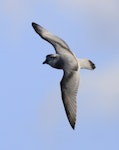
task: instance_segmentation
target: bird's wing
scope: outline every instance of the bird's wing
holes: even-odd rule
[[[60,84],[61,86],[61,90],[62,98],[65,110],[69,121],[73,129],[75,128],[76,116],[76,100],[77,92],[79,85],[79,71],[73,71],[69,73],[64,72],[64,76],[63,77]]]
[[[64,51],[64,50],[71,53],[72,54],[73,54],[70,50],[69,46],[61,39],[58,37],[54,35],[41,26],[35,23],[32,23],[32,25],[34,29],[41,37],[42,38],[52,44],[56,51],[56,53],[60,54],[65,52]]]

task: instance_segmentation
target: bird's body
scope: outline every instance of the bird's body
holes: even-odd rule
[[[65,72],[64,73],[63,77],[60,83],[61,89],[61,93],[64,106],[68,119],[73,129],[74,129],[76,120],[76,98],[79,85],[79,70],[82,68],[88,69],[92,70],[95,69],[95,66],[90,60],[86,59],[77,59],[68,46],[63,40],[56,36],[51,33],[39,25],[35,23],[32,23],[32,25],[35,31],[45,40],[52,44],[55,49],[56,53],[57,54],[51,54],[46,56],[46,60],[42,63],[44,64],[48,64],[52,67],[57,69],[61,69]]]

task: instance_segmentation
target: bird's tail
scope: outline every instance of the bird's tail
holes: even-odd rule
[[[86,59],[78,59],[78,64],[79,62],[80,69],[87,69],[92,70],[96,68],[95,64],[90,60]]]

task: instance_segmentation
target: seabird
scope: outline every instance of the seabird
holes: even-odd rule
[[[65,110],[66,114],[70,124],[73,129],[75,128],[76,118],[76,98],[79,85],[79,78],[80,80],[79,74],[79,70],[85,68],[83,69],[87,69],[92,70],[96,68],[94,63],[91,61],[87,59],[80,59],[75,56],[72,52],[69,47],[63,40],[56,36],[51,33],[41,26],[33,22],[32,25],[34,29],[40,36],[42,38],[51,44],[54,48],[56,52],[55,54],[50,54],[46,56],[46,60],[42,63],[45,64],[47,64],[54,68],[58,69],[62,69],[64,73],[63,77],[60,83],[61,90],[61,94]]]

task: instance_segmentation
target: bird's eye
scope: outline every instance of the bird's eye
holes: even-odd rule
[[[52,56],[49,58],[53,59],[57,58]]]

